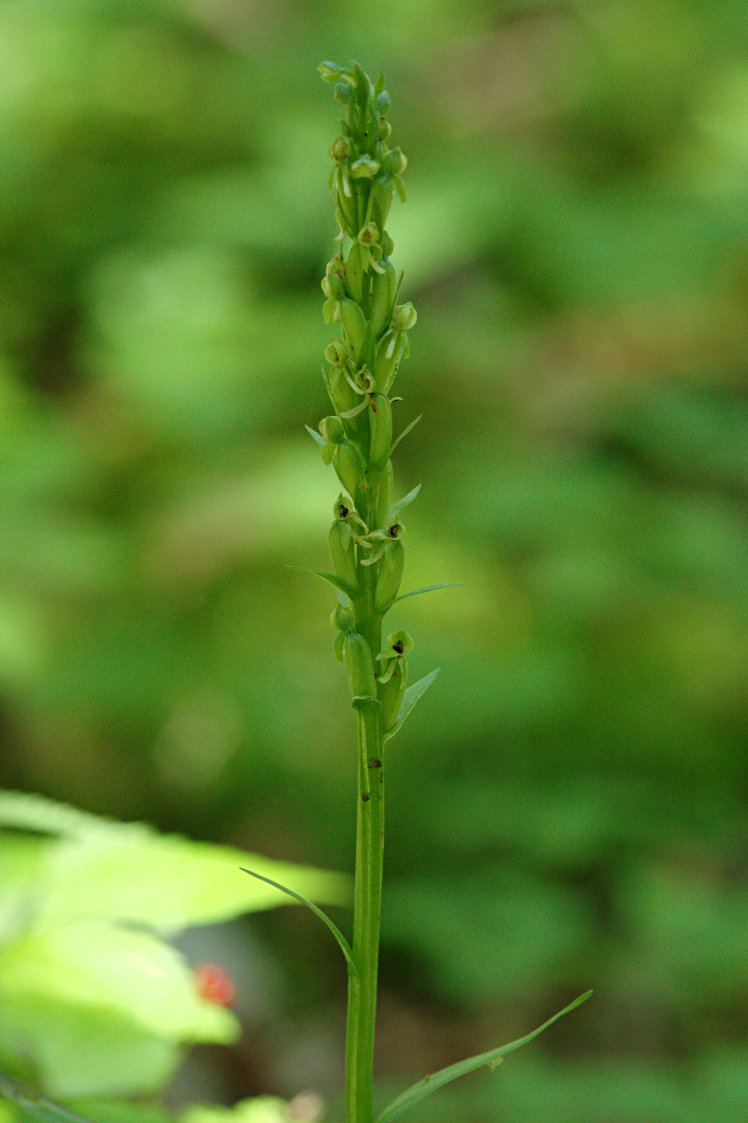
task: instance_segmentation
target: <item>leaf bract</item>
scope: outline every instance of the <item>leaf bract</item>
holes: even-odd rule
[[[528,1043],[559,1019],[585,1002],[594,993],[590,989],[534,1030],[522,1037],[505,1045],[446,1067],[418,1082],[391,1102],[377,1118],[376,1123],[390,1123],[410,1107],[418,1103],[432,1092],[458,1078],[484,1066],[493,1068],[509,1053]]]
[[[413,684],[405,690],[402,703],[395,726],[386,735],[386,740],[391,739],[401,728],[409,714],[438,676],[441,668],[437,668]]]

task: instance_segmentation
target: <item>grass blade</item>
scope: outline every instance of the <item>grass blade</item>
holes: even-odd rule
[[[378,1116],[376,1123],[389,1123],[410,1107],[418,1103],[433,1091],[462,1076],[484,1066],[493,1067],[502,1062],[504,1056],[532,1040],[559,1019],[579,1006],[589,998],[593,992],[589,990],[580,996],[537,1028],[526,1035],[505,1045],[454,1064],[426,1077],[401,1094]]]

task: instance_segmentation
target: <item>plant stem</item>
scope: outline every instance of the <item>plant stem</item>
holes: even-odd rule
[[[349,988],[346,1054],[346,1098],[348,1123],[370,1123],[372,1116],[373,1057],[376,1013],[384,837],[384,780],[383,737],[380,719],[380,706],[377,701],[362,699],[355,704],[357,711],[357,819],[354,904],[353,955],[359,975]],[[379,651],[381,644],[382,616],[375,610],[375,568],[358,565],[362,596],[354,602],[356,629],[366,640],[371,651]],[[387,487],[386,476],[381,479],[380,490]]]

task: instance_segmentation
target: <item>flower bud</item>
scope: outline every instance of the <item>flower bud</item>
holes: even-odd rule
[[[323,320],[327,325],[331,325],[340,319],[340,302],[334,298],[329,298],[324,302],[322,310],[323,314]]]
[[[364,473],[364,465],[358,448],[352,441],[345,439],[336,444],[333,463],[339,478],[343,486],[354,497]]]
[[[328,416],[321,420],[318,427],[323,439],[330,444],[337,444],[344,439],[345,433],[343,423],[339,417],[335,416]]]
[[[331,157],[336,163],[341,164],[345,162],[349,153],[349,143],[344,137],[339,137],[330,145],[329,153]]]
[[[328,544],[336,575],[350,587],[352,594],[358,591],[358,580],[353,543],[349,528],[336,520],[332,525],[328,537]]]
[[[344,220],[338,224],[354,239],[357,226],[357,218],[356,201],[352,187],[345,168],[340,166],[334,171],[335,193],[335,201],[343,219]]]
[[[361,245],[369,246],[378,241],[379,237],[379,229],[376,223],[369,221],[358,231],[357,240]]]
[[[334,366],[329,372],[326,377],[328,393],[331,401],[337,412],[342,415],[347,413],[358,405],[361,399],[349,382],[342,366]]]
[[[331,614],[330,621],[333,626],[343,632],[354,629],[354,613],[350,607],[337,603]]]
[[[393,197],[393,190],[391,176],[378,176],[371,185],[369,200],[369,211],[375,224],[382,230],[386,224]]]
[[[385,157],[383,163],[384,170],[393,176],[400,175],[404,172],[407,166],[407,159],[399,147],[397,147],[389,152]]]
[[[351,358],[351,350],[347,342],[343,339],[335,338],[326,348],[324,354],[327,361],[334,365],[343,365]]]
[[[376,349],[374,373],[377,389],[383,393],[388,392],[395,378],[399,364],[407,346],[407,336],[405,332],[396,333],[389,330],[381,339]]]
[[[379,162],[366,153],[353,162],[350,168],[350,173],[353,178],[361,179],[362,178],[373,180],[380,168]]]
[[[343,299],[340,304],[340,313],[347,339],[357,360],[360,358],[366,338],[367,328],[367,322],[361,307],[353,300]]]
[[[375,526],[382,526],[386,522],[389,512],[389,497],[391,493],[393,485],[393,470],[392,461],[388,459],[385,464],[379,478],[378,484],[374,522]]]
[[[385,115],[389,110],[391,104],[391,100],[389,94],[383,90],[378,95],[375,100],[375,108],[378,114]]]
[[[332,83],[337,81],[341,73],[344,73],[344,68],[339,65],[329,61],[325,61],[318,65],[318,70],[322,78],[325,82]]]
[[[392,415],[391,404],[387,396],[379,392],[375,392],[370,397],[369,421],[370,431],[369,461],[372,468],[378,469],[387,458],[392,444]]]
[[[363,293],[366,251],[358,242],[354,242],[350,248],[346,265],[346,282],[348,291],[353,300],[360,304],[363,298]]]
[[[379,697],[381,705],[381,721],[382,729],[385,734],[393,730],[397,723],[407,682],[407,662],[404,658],[396,661],[391,674],[385,682],[379,685]]]
[[[383,554],[380,563],[375,592],[375,607],[378,612],[383,613],[388,610],[398,593],[402,579],[404,564],[404,549],[401,541],[393,541]]]
[[[349,81],[337,81],[334,87],[334,96],[342,105],[348,105],[352,101],[353,95],[353,89]]]
[[[341,256],[336,255],[327,262],[326,267],[326,275],[331,276],[335,276],[344,282],[346,277],[345,265]]]
[[[395,269],[389,259],[383,256],[379,261],[379,270],[375,271],[372,279],[368,318],[371,325],[374,339],[377,339],[391,319],[397,288],[397,281]]]
[[[411,301],[404,304],[396,306],[393,312],[391,326],[395,332],[400,332],[410,330],[415,324],[417,320],[417,312]]]
[[[392,127],[387,119],[381,118],[378,127],[378,138],[382,141],[388,140],[392,132]]]
[[[345,294],[343,284],[339,277],[334,274],[328,274],[321,280],[321,286],[324,293],[329,299],[335,300],[339,300],[343,298]]]
[[[384,256],[390,257],[394,249],[394,242],[390,235],[385,231],[382,235],[381,242]]]
[[[382,664],[378,677],[379,685],[379,697],[382,708],[382,727],[386,733],[395,727],[397,722],[407,681],[407,656],[412,650],[414,645],[412,637],[406,632],[402,630],[391,634],[387,638],[387,646],[377,657],[376,661]]]
[[[354,631],[348,631],[345,635],[344,657],[351,693],[354,697],[376,697],[377,693],[376,684],[371,654],[367,643],[359,633]]]

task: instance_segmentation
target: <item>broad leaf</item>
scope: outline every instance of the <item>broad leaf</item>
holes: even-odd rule
[[[277,1098],[269,1096],[262,1096],[239,1102],[232,1107],[195,1106],[187,1109],[184,1115],[179,1116],[179,1123],[294,1123],[287,1103]]]
[[[99,920],[38,927],[0,952],[0,1036],[24,1041],[44,1086],[55,1096],[67,1098],[108,1094],[127,1095],[157,1090],[170,1078],[181,1056],[181,1044],[186,1041],[232,1042],[239,1034],[239,1025],[231,1012],[199,996],[192,972],[180,953],[154,935]]]
[[[40,922],[66,922],[93,916],[140,924],[164,933],[175,933],[189,926],[227,920],[246,912],[277,906],[281,902],[275,892],[239,876],[240,867],[250,864],[269,876],[296,881],[309,896],[338,904],[348,897],[347,881],[338,875],[273,861],[229,847],[197,842],[177,835],[162,836],[142,825],[122,825],[121,829],[100,837],[96,842],[74,838],[62,839],[48,850],[46,866],[37,883],[37,917]]]

